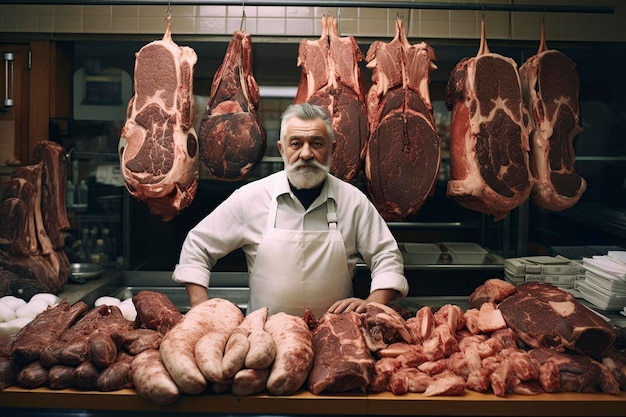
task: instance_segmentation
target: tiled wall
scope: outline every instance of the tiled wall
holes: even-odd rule
[[[521,40],[539,38],[539,24],[544,21],[548,37],[553,40],[576,41],[626,41],[626,3],[615,0],[550,0],[549,5],[576,6],[612,6],[616,10],[614,14],[592,13],[560,13],[406,9],[251,6],[193,5],[172,5],[171,9],[173,34],[205,35],[229,35],[241,27],[243,10],[246,16],[244,29],[252,35],[273,36],[319,36],[321,31],[320,17],[329,12],[338,17],[340,35],[394,37],[394,21],[399,14],[405,17],[407,34],[412,38],[462,38],[471,39],[480,37],[480,21],[485,18],[488,38]],[[0,5],[0,32],[18,32],[78,34],[112,33],[117,34],[163,34],[166,9],[165,5]],[[509,0],[490,0],[475,3],[510,4]],[[542,1],[526,0],[524,4],[542,4]],[[468,3],[439,0],[443,3]]]

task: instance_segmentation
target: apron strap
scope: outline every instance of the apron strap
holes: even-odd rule
[[[327,202],[327,221],[329,225],[329,229],[332,230],[337,230],[337,221],[338,219],[336,211],[336,204],[334,199],[328,197]]]

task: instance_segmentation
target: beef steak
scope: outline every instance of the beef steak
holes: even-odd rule
[[[126,120],[118,145],[121,169],[128,192],[136,199],[145,202],[152,213],[167,221],[191,204],[197,191],[199,172],[198,140],[193,124],[194,107],[193,86],[193,69],[197,59],[196,53],[189,47],[180,47],[171,39],[170,20],[168,15],[167,27],[162,40],[154,41],[142,47],[136,55],[134,79],[135,94],[129,101]]]
[[[532,348],[548,347],[562,350],[566,348],[591,357],[595,359],[600,359],[614,341],[616,336],[615,332],[605,320],[581,304],[569,293],[548,283],[540,282],[525,282],[517,287],[517,292],[503,300],[498,306],[508,326],[514,330],[522,341]]]
[[[371,132],[365,155],[365,173],[369,195],[381,215],[387,220],[402,220],[420,210],[427,198],[433,195],[439,170],[441,157],[440,139],[436,131],[429,89],[430,71],[436,68],[434,49],[424,42],[411,46],[406,36],[402,19],[396,19],[396,37],[390,42],[374,41],[367,52],[367,67],[372,69],[372,84],[366,97]]]
[[[198,134],[200,149],[200,158],[211,174],[218,179],[233,181],[245,177],[261,159],[266,149],[266,137],[257,113],[259,102],[259,88],[253,75],[252,42],[249,34],[242,31],[235,31],[228,46],[223,62],[214,75],[209,99],[202,118]]]
[[[524,97],[527,107],[530,111],[533,128],[531,139],[530,167],[534,178],[531,201],[538,206],[548,210],[559,211],[571,207],[577,203],[586,189],[586,181],[575,170],[575,156],[573,140],[583,130],[579,123],[579,106],[578,101],[579,79],[575,63],[567,56],[558,50],[548,49],[545,40],[545,32],[542,25],[540,48],[537,53],[526,60],[519,70],[522,83]]]
[[[450,179],[447,185],[447,196],[469,209],[492,215],[496,221],[504,218],[509,211],[517,207],[529,198],[532,186],[532,178],[529,167],[529,116],[522,99],[521,83],[515,60],[489,51],[486,41],[483,20],[480,49],[475,57],[462,59],[451,72],[446,89],[446,105],[452,110],[450,130]]]
[[[309,374],[309,389],[314,394],[319,394],[325,391],[330,393],[348,391],[357,388],[364,392],[368,386],[374,373],[374,359],[366,344],[361,328],[361,320],[358,313],[352,312],[346,312],[337,314],[325,314],[319,322],[312,335],[314,358],[313,366]]]
[[[369,131],[365,99],[365,82],[359,64],[364,57],[354,37],[350,36],[341,37],[338,33],[337,19],[327,14],[322,19],[322,33],[320,38],[314,41],[303,39],[299,44],[298,65],[302,69],[301,76],[294,102],[299,103],[307,102],[325,107],[331,116],[334,132],[335,147],[332,160],[331,173],[344,181],[351,181],[361,171]]]

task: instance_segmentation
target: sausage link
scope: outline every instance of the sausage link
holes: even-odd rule
[[[131,364],[130,375],[134,387],[140,396],[151,402],[161,405],[168,405],[173,403],[179,398],[180,394],[179,388],[172,378],[162,362],[160,352],[155,349],[149,349],[142,352],[135,357]]]
[[[199,394],[207,388],[207,381],[196,363],[195,355],[196,345],[202,336],[210,332],[220,330],[230,323],[236,322],[235,327],[243,320],[243,315],[240,309],[232,302],[219,298],[213,298],[193,307],[164,337],[160,346],[161,357],[165,366],[172,378],[183,393],[190,394]]]
[[[233,377],[238,371],[242,369],[250,346],[248,339],[247,332],[239,327],[233,331],[229,337],[226,345],[222,362],[223,377],[229,379]]]
[[[231,388],[232,393],[237,396],[247,396],[256,394],[264,391],[269,374],[269,368],[263,369],[242,369],[235,374]]]
[[[247,353],[244,364],[246,368],[257,369],[262,369],[267,368],[271,365],[275,358],[277,349],[276,344],[272,336],[264,330],[257,330],[251,332],[248,337],[248,340],[250,348]]]
[[[298,391],[305,381],[313,363],[313,357],[312,336],[304,320],[299,317],[280,312],[270,316],[266,322],[265,328],[272,337],[276,345],[276,356],[271,368],[266,387],[271,394],[278,395],[290,395]]]

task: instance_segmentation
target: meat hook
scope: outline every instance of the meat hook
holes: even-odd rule
[[[240,24],[240,31],[244,31],[245,22],[246,18],[245,5],[245,1],[242,1],[242,16]]]

